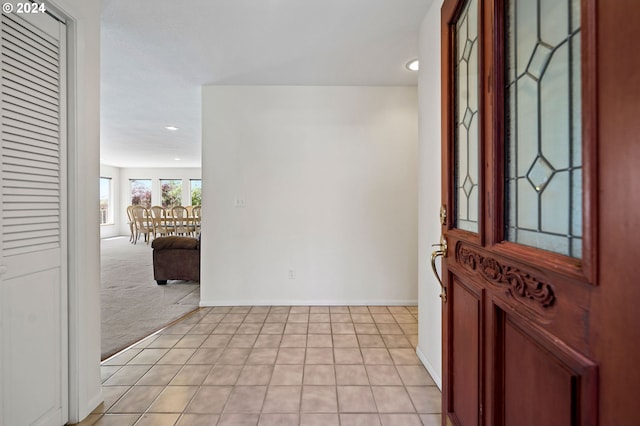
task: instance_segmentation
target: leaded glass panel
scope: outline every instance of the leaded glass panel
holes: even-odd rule
[[[454,162],[455,204],[455,227],[473,232],[478,232],[479,184],[478,160],[479,148],[478,124],[479,120],[478,110],[479,105],[478,66],[478,25],[477,0],[471,0],[467,3],[456,24],[455,36],[456,40],[455,45],[455,128],[454,149],[455,157]]]
[[[506,102],[505,111],[506,119],[505,188],[506,208],[505,215],[507,240],[575,257],[581,257],[582,227],[582,170],[581,147],[580,2],[575,0],[507,0],[506,5]]]

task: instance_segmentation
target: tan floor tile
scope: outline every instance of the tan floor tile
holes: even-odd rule
[[[308,347],[306,353],[306,357],[305,364],[334,364],[333,353],[332,348],[324,348]]]
[[[367,371],[363,365],[335,365],[336,381],[337,385],[369,385],[369,379],[367,375]]]
[[[418,324],[416,323],[412,323],[410,324],[399,324],[400,327],[405,334],[418,334]]]
[[[154,364],[170,350],[165,348],[166,349],[144,349],[138,354],[130,361],[129,360],[128,365],[149,365]]]
[[[401,386],[372,386],[372,389],[378,409],[379,413],[414,413],[415,409],[405,388]]]
[[[291,309],[291,307],[289,306],[272,306],[269,312],[271,313],[282,314],[288,314]]]
[[[73,425],[75,426],[93,426],[102,416],[102,414],[91,414],[88,416],[82,421],[79,423]]]
[[[336,364],[363,364],[363,358],[360,349],[356,348],[334,348],[334,355]]]
[[[270,384],[273,385],[301,385],[303,376],[303,365],[301,364],[292,365],[284,364],[275,365]]]
[[[349,314],[350,312],[349,307],[347,306],[330,306],[329,309],[331,314]]]
[[[367,365],[366,368],[369,378],[371,385],[376,386],[384,386],[401,385],[403,384],[395,366],[391,365]]]
[[[306,349],[304,348],[296,348],[280,347],[276,361],[277,364],[304,364]]]
[[[351,323],[352,319],[350,313],[331,313],[330,315],[330,319],[332,323],[336,322],[341,323]]]
[[[389,351],[393,360],[396,365],[422,365],[413,348],[402,349],[392,348]]]
[[[198,348],[206,340],[207,336],[203,334],[190,334],[183,337],[176,343],[175,348]]]
[[[132,426],[139,418],[141,414],[108,414],[103,416],[94,423],[94,426]]]
[[[261,334],[274,334],[279,335],[283,333],[284,331],[285,323],[277,322],[270,323],[268,322],[263,325],[263,326],[261,330]]]
[[[227,348],[221,354],[217,361],[218,364],[244,364],[251,350],[247,348]]]
[[[308,306],[292,306],[289,312],[291,313],[289,314],[308,314],[310,311],[310,307]]]
[[[230,324],[241,324],[244,320],[246,316],[246,314],[242,313],[229,313],[221,320],[221,324],[227,323]]]
[[[310,413],[334,413],[338,411],[337,407],[336,390],[336,386],[303,386],[302,391],[302,402],[300,408],[301,412]]]
[[[396,367],[400,376],[402,380],[406,386],[431,386],[435,385],[431,377],[423,365],[398,365]]]
[[[219,415],[215,414],[183,414],[180,418],[176,426],[207,426],[216,425],[219,419]]]
[[[377,411],[372,392],[370,386],[338,386],[337,390],[338,394],[338,399],[340,408],[340,412],[353,413],[376,413]]]
[[[181,413],[186,407],[198,390],[198,386],[168,386],[162,391],[158,397],[149,408],[147,412],[156,413]],[[176,417],[171,424],[175,423],[178,417]]]
[[[383,340],[388,348],[412,348],[412,346],[408,339],[403,335],[382,335]]]
[[[230,386],[201,386],[198,391],[185,411],[189,413],[210,414],[217,414],[221,413],[228,398],[233,388]]]
[[[308,332],[308,323],[304,322],[305,323],[299,322],[295,323],[291,322],[287,322],[285,327],[284,334],[307,334]]]
[[[307,335],[305,334],[296,335],[292,334],[283,335],[280,346],[283,347],[306,347]]]
[[[410,314],[406,313],[408,314],[393,314],[394,319],[395,319],[398,324],[416,324],[417,322],[414,316]]]
[[[309,314],[307,313],[292,313],[294,312],[290,313],[288,318],[287,321],[289,323],[305,323],[309,322]]]
[[[254,323],[263,324],[266,319],[268,313],[267,312],[259,313],[254,313],[252,312],[245,317],[244,322],[247,323]]]
[[[387,349],[385,348],[360,348],[364,359],[364,364],[393,364],[393,361]]]
[[[236,385],[268,385],[271,379],[273,371],[273,365],[245,365],[242,370],[238,379]]]
[[[200,323],[195,325],[189,332],[189,334],[198,335],[208,335],[213,332],[213,331],[217,325],[217,321],[216,323],[206,323],[202,322]]]
[[[157,364],[177,364],[184,365],[195,352],[197,350],[193,348],[187,348],[183,349],[179,348],[174,348],[169,350],[161,359],[157,361]]]
[[[380,416],[383,426],[422,426],[422,423],[418,415],[414,414],[381,414]]]
[[[288,317],[288,313],[270,313],[265,320],[265,323],[285,323]]]
[[[248,364],[267,364],[271,365],[275,364],[278,353],[278,348],[255,348],[251,350],[246,362]]]
[[[115,404],[106,412],[111,413],[142,413],[146,411],[151,404],[164,388],[161,386],[134,386]]]
[[[417,347],[419,340],[419,338],[417,334],[408,334],[410,335],[405,335],[414,349]]]
[[[381,348],[387,347],[386,346],[381,336],[382,335],[374,334],[358,334],[357,337],[360,347]]]
[[[107,380],[116,372],[122,367],[120,366],[111,366],[103,365],[100,367],[101,373],[101,382],[104,382],[103,383]]]
[[[311,306],[310,309],[310,314],[329,314],[330,312],[329,307],[327,306]]]
[[[306,413],[302,413],[300,420],[300,426],[339,426],[339,419],[337,414],[326,414]]]
[[[160,331],[159,334],[185,334],[189,332],[193,326],[193,324],[185,324],[179,323]]]
[[[379,331],[375,324],[354,324],[355,329],[358,335],[374,335],[379,334]]]
[[[267,388],[266,386],[235,386],[232,391],[228,401],[224,409],[224,413],[258,413],[261,411]]]
[[[304,365],[304,372],[303,383],[306,385],[335,385],[335,371],[333,365]]]
[[[224,314],[220,313],[208,313],[201,321],[201,323],[218,323],[224,318]]]
[[[225,314],[231,312],[232,307],[230,306],[217,306],[212,308],[210,312],[213,313],[221,313]]]
[[[442,400],[441,397],[441,392],[434,386],[408,386],[406,389],[418,413],[440,413]]]
[[[121,368],[108,379],[104,382],[104,386],[121,385],[132,385],[136,383],[140,378],[148,372],[152,365],[128,365]]]
[[[337,347],[348,348],[355,348],[359,347],[358,341],[355,334],[333,334],[333,346],[339,348]]]
[[[246,314],[250,312],[252,307],[250,306],[235,306],[234,308],[233,306],[230,312],[231,313],[237,314],[241,313]]]
[[[226,414],[223,414],[218,422],[218,426],[255,426],[259,420],[259,414],[230,413]]]
[[[333,334],[355,334],[355,329],[353,323],[349,322],[348,323],[332,322],[331,325]]]
[[[393,324],[385,323],[377,323],[376,325],[381,335],[382,334],[397,334],[401,335],[405,333],[403,331],[401,328],[398,324],[394,323]]]
[[[235,385],[242,370],[243,366],[241,365],[215,365],[202,384],[209,386],[223,386],[228,385],[230,386]]]
[[[215,363],[219,358],[223,351],[223,348],[201,348],[196,350],[194,354],[187,362],[187,364],[206,364],[211,365]]]
[[[312,348],[310,347],[321,348],[331,348],[333,345],[332,334],[309,334],[307,337],[307,347]]]
[[[237,334],[232,337],[228,344],[228,347],[233,348],[252,348],[258,336],[257,334]]]
[[[104,413],[120,399],[131,387],[129,386],[105,386],[102,389],[103,404],[102,402],[93,412],[96,413]]]
[[[182,367],[181,365],[155,365],[148,370],[148,372],[135,384],[140,385],[151,385],[164,386],[168,384],[175,376],[179,372]]]
[[[220,322],[216,327],[212,333],[213,334],[233,334],[236,332],[240,325],[239,323],[224,323]]]
[[[331,326],[330,322],[320,322],[316,323],[309,323],[308,329],[308,333],[311,334],[331,334]]]
[[[260,333],[263,326],[262,322],[258,323],[244,323],[240,325],[236,332],[238,334],[256,334],[256,335]]]
[[[309,317],[309,322],[314,323],[326,323],[330,322],[330,314],[328,313],[311,313]]]
[[[269,386],[262,411],[265,413],[297,413],[300,409],[302,386]]]
[[[146,348],[171,348],[182,338],[182,334],[178,335],[170,334],[165,334],[163,335],[158,335],[156,339],[155,339],[146,346]]]
[[[441,418],[441,414],[420,414],[419,416],[424,426],[441,426],[442,422]]]
[[[270,310],[270,306],[252,306],[249,312],[252,314],[268,314]]]
[[[404,306],[389,306],[388,309],[392,314],[408,314],[409,312],[408,307]]]
[[[299,414],[284,414],[268,413],[266,414],[262,414],[259,421],[258,426],[299,426]]]
[[[254,348],[279,348],[282,336],[279,334],[260,334],[257,339],[254,345]]]
[[[378,414],[340,414],[340,422],[341,426],[381,426],[380,420]]]
[[[215,334],[207,337],[205,341],[201,344],[201,348],[223,348],[227,346],[233,336],[232,334]]]
[[[202,384],[212,369],[212,365],[186,365],[179,371],[170,383],[173,386],[198,386]]]
[[[369,314],[369,310],[367,306],[349,306],[349,310],[351,314]]]
[[[373,324],[374,322],[373,318],[370,314],[366,313],[358,314],[352,313],[351,318],[352,316],[352,322],[354,323],[367,324]]]
[[[385,306],[369,306],[369,312],[372,314],[388,314],[390,313],[389,309]]]

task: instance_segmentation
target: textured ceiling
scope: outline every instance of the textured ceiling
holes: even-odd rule
[[[204,85],[417,85],[417,75],[403,68],[406,62],[417,56],[417,38],[420,22],[432,0],[192,0],[179,2],[166,0],[103,0],[101,38],[101,163],[122,167],[200,167],[201,135],[201,113],[200,88]],[[173,132],[164,129],[165,125],[175,125],[181,129]]]

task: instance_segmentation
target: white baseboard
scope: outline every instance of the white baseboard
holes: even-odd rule
[[[252,300],[245,299],[241,300],[200,300],[199,307],[228,306],[414,306],[418,304],[418,299],[394,300]]]
[[[437,371],[433,366],[428,360],[420,348],[421,347],[416,347],[416,353],[418,357],[425,367],[435,383],[438,388],[442,391],[442,380],[441,376],[437,372]]]

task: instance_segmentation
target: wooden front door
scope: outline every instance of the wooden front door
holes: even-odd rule
[[[640,359],[639,261],[640,200],[640,58],[634,44],[639,35],[640,3],[631,1],[569,0],[445,0],[442,9],[442,124],[443,180],[442,247],[433,257],[443,253],[443,424],[470,425],[640,425],[637,403],[640,381],[636,360]]]

